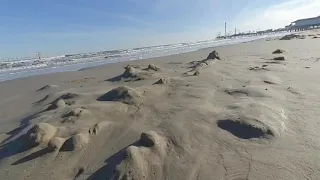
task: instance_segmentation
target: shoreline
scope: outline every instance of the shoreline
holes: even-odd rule
[[[37,69],[31,69],[23,71],[17,72],[10,72],[8,71],[9,74],[2,73],[0,76],[0,82],[29,77],[40,75],[56,73],[63,72],[67,72],[78,71],[82,69],[92,68],[93,67],[122,62],[127,62],[132,61],[143,60],[152,58],[163,57],[191,52],[197,51],[203,49],[216,47],[241,43],[259,40],[267,38],[272,38],[279,37],[290,33],[287,32],[286,33],[272,34],[266,37],[266,35],[255,37],[248,37],[236,39],[229,39],[224,42],[222,42],[222,46],[218,42],[222,40],[217,41],[218,44],[212,45],[214,46],[204,47],[199,49],[183,50],[179,52],[175,52],[173,51],[169,53],[169,55],[163,53],[159,53],[163,55],[155,55],[157,54],[151,55],[154,57],[147,57],[140,59],[126,59],[123,57],[125,59],[118,59],[112,60],[114,59],[106,60],[100,60],[71,64],[66,65],[58,67],[52,67]],[[46,72],[46,71],[50,71],[51,72]],[[254,39],[251,38],[256,38]]]

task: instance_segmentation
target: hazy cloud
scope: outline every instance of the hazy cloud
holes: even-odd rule
[[[255,14],[250,17],[250,13],[247,15],[245,15],[249,17],[247,19],[243,19],[243,22],[237,22],[242,29],[249,30],[254,30],[258,28],[262,29],[273,28],[279,28],[288,25],[292,22],[299,19],[304,18],[315,17],[320,15],[320,0],[290,0],[288,1],[274,5],[258,11],[256,10],[253,12],[251,14]]]

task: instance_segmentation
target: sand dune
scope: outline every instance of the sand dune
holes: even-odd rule
[[[320,142],[318,130],[320,79],[319,49],[320,41],[306,34],[317,34],[312,31],[300,35],[293,35],[278,39],[256,41],[228,46],[204,49],[194,52],[158,58],[112,64],[76,72],[69,72],[28,78],[0,83],[0,139],[0,179],[48,179],[92,180],[109,179],[172,179],[179,180],[208,179],[212,180],[259,179],[320,179],[320,161],[319,157]]]

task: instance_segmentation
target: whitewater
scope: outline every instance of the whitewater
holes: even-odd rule
[[[289,33],[287,32],[282,32],[282,33],[254,36],[241,37],[230,39],[201,41],[197,42],[173,44],[138,48],[96,52],[74,54],[72,55],[64,55],[53,57],[41,58],[41,61],[37,58],[31,58],[19,60],[4,61],[0,61],[0,81],[4,81],[31,76],[52,73],[70,71],[75,71],[86,68],[111,63],[113,63],[158,57],[189,52],[205,48],[241,43],[265,38],[282,36]]]

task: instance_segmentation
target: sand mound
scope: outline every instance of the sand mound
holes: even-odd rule
[[[42,87],[37,90],[38,91],[42,91],[56,88],[59,86],[56,85],[46,85]]]
[[[163,173],[162,166],[163,166],[163,162],[166,156],[168,147],[166,142],[163,137],[160,136],[155,132],[152,131],[147,133],[142,133],[139,141],[138,142],[139,146],[131,146],[126,149],[126,157],[117,168],[114,175],[116,177],[113,179],[156,179],[157,177],[161,177],[161,173]]]
[[[101,101],[118,101],[122,102],[126,104],[132,104],[130,105],[136,104],[140,104],[142,95],[134,89],[131,88],[126,86],[124,86],[116,88],[101,96],[96,100]]]
[[[189,63],[192,66],[188,67],[192,69],[192,70],[185,73],[184,74],[184,75],[191,76],[198,76],[200,74],[200,70],[203,68],[211,66],[214,62],[215,64],[215,59],[204,59],[206,60],[197,61],[193,61]]]
[[[200,74],[200,70],[203,68],[211,66],[215,61],[216,59],[220,60],[220,58],[217,52],[214,50],[215,51],[211,52],[207,58],[203,60],[199,61],[193,61],[189,63],[190,67],[188,67],[192,69],[193,70],[184,73],[184,75],[191,76],[198,76]]]
[[[139,142],[141,146],[147,147],[151,147],[158,146],[160,142],[160,137],[156,132],[152,131],[151,131],[147,133],[143,133],[141,134]]]
[[[89,143],[90,137],[89,139],[89,134],[82,133],[78,133],[80,134],[77,134],[71,137],[72,141],[72,146],[73,150],[76,150],[81,148],[85,146]]]
[[[202,68],[211,66],[211,65],[216,62],[215,61],[216,59],[220,60],[220,57],[216,51],[214,49],[214,51],[210,53],[206,59],[199,61],[193,61],[188,64],[192,65],[189,67],[192,68],[194,70],[198,70]],[[193,74],[196,75],[198,74]]]
[[[62,116],[65,117],[72,117],[70,116],[76,117],[85,116],[89,116],[91,115],[90,111],[87,110],[82,108],[76,108],[66,114]]]
[[[139,74],[140,71],[137,69],[129,65],[125,67],[125,70],[123,74],[122,73],[122,77],[126,78],[135,77]]]
[[[285,127],[285,122],[288,121],[283,109],[272,106],[269,106],[265,104],[258,103],[244,102],[245,101],[229,106],[230,111],[224,119],[217,122],[218,127],[229,132],[234,135],[238,137],[243,139],[262,138],[272,138],[281,136],[283,134]]]
[[[107,81],[115,82],[118,81],[124,80],[125,82],[132,81],[136,81],[145,80],[151,77],[153,75],[150,72],[139,69],[137,69],[141,67],[139,66],[129,65],[124,68],[125,69],[124,73],[120,75],[106,80]]]
[[[50,106],[50,110],[52,109],[56,109],[60,107],[65,107],[66,103],[68,105],[74,104],[75,102],[74,100],[70,100],[78,97],[80,96],[80,95],[76,93],[66,93],[62,95],[55,100],[51,103],[52,105]],[[58,107],[56,106],[54,106],[58,104],[62,105]],[[64,106],[63,104],[64,102]]]
[[[204,59],[206,60],[197,61],[193,61],[188,64],[191,64],[191,67],[189,68],[196,69],[200,69],[202,68],[211,66],[214,62],[215,64],[215,59]]]
[[[285,50],[279,49],[275,50],[272,54],[280,54],[285,52]]]
[[[66,104],[64,100],[61,99],[57,101],[52,103],[48,108],[47,110],[50,110],[62,108],[66,106]]]
[[[184,74],[184,75],[191,76],[198,76],[200,74],[200,70],[198,69],[194,70],[192,70],[185,73]]]
[[[229,88],[225,89],[225,91],[224,92],[234,97],[235,98],[248,98],[252,97],[259,98],[274,98],[283,99],[284,97],[283,95],[278,93],[271,88],[264,88],[266,87],[251,85],[253,86],[248,86],[241,88],[234,88],[236,89]]]
[[[220,57],[217,51],[216,52],[215,50],[211,52],[206,59],[208,60],[209,59],[216,59],[220,60]]]
[[[54,137],[56,138],[51,139],[48,145],[48,148],[53,151],[59,151],[60,149],[63,145],[66,139],[58,137]]]
[[[78,150],[86,146],[89,142],[90,138],[88,133],[81,133],[74,135],[67,140],[65,142],[61,148],[62,151],[73,151]]]
[[[137,81],[139,80],[143,80],[147,79],[149,74],[133,67],[129,65],[130,66],[125,67],[125,71],[122,75],[123,78],[134,78],[133,80]]]
[[[161,68],[155,65],[151,64],[149,64],[146,70],[160,71],[161,69]]]
[[[283,61],[285,60],[285,57],[281,56],[279,57],[272,58],[274,59],[272,60]]]
[[[161,78],[156,82],[153,84],[166,84],[170,82],[170,79],[168,78]]]
[[[282,40],[291,40],[296,38],[299,39],[305,39],[305,36],[304,35],[290,34],[291,35],[287,35],[279,39]]]
[[[29,139],[31,144],[34,145],[38,145],[48,143],[54,136],[57,131],[57,128],[49,124],[45,123],[41,123],[34,125],[27,133],[27,135]]]
[[[243,139],[260,138],[270,138],[274,136],[273,132],[264,124],[258,121],[246,120],[248,121],[230,120],[221,120],[217,122],[218,127],[231,133],[239,138]]]

